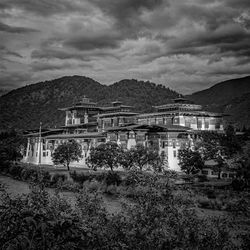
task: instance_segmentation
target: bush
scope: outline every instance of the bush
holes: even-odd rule
[[[245,187],[245,185],[244,180],[240,179],[235,179],[233,180],[231,185],[232,185],[233,190],[238,191],[243,191]]]
[[[45,186],[49,186],[51,182],[51,174],[47,171],[42,170],[42,171],[39,172],[39,181],[43,183]]]
[[[83,173],[78,173],[75,171],[71,172],[70,171],[70,176],[73,180],[73,181],[78,183],[81,184],[82,184],[86,181],[90,179],[90,176]]]
[[[94,179],[98,181],[98,182],[102,182],[105,181],[107,174],[106,172],[102,172],[104,173],[100,173],[92,174],[91,179]]]
[[[97,192],[100,188],[101,186],[99,182],[95,180],[91,180],[93,181],[87,181],[82,185],[86,188],[87,188],[88,191],[92,193],[93,192]]]
[[[29,180],[37,180],[37,170],[36,170],[32,168],[27,167],[23,168],[23,169],[21,173],[21,176],[22,180],[28,181]]]
[[[60,187],[61,189],[66,191],[77,192],[81,187],[82,186],[78,183],[76,183],[71,180],[64,180],[66,181],[62,182]]]
[[[63,174],[56,174],[52,177],[51,184],[53,187],[57,187],[58,185],[62,185],[62,184],[66,179],[67,181],[67,176]]]
[[[154,178],[152,174],[151,174],[136,170],[132,170],[128,171],[127,175],[124,180],[124,185],[127,186],[131,186],[140,185],[145,186],[149,184],[151,182],[152,178]]]
[[[3,161],[5,162],[0,162],[0,172],[4,174],[8,173],[9,168],[11,167],[11,163],[8,161]]]
[[[107,186],[111,185],[115,185],[119,186],[120,185],[122,181],[120,175],[116,172],[108,172],[105,177],[105,182],[107,185]]]
[[[8,172],[13,178],[18,179],[20,180],[21,178],[21,173],[23,169],[23,167],[19,165],[13,165],[15,164],[11,165],[9,169],[8,168]]]
[[[116,195],[117,193],[117,186],[115,185],[110,185],[108,186],[107,187],[105,193],[109,194],[110,195]]]

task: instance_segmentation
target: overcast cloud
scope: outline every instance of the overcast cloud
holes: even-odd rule
[[[133,78],[152,81],[167,86],[184,94],[189,93],[206,88],[220,81],[250,75],[250,0],[109,0],[0,0],[0,88],[11,89],[40,81],[47,80],[67,75],[85,75],[105,84],[110,84],[125,78]]]

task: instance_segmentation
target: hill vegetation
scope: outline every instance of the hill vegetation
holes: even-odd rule
[[[120,100],[125,104],[134,106],[136,111],[145,112],[152,111],[152,105],[159,105],[167,102],[171,99],[176,98],[180,94],[163,86],[148,82],[126,79],[115,83],[109,86],[103,85],[98,82],[86,77],[80,76],[66,76],[61,78],[49,81],[41,82],[23,87],[12,91],[0,97],[0,108],[1,112],[0,121],[0,129],[9,129],[13,128],[24,129],[30,129],[37,128],[41,120],[44,127],[49,127],[54,128],[63,125],[65,116],[64,112],[58,110],[59,108],[66,107],[71,105],[85,95],[101,105],[106,105],[115,100]]]
[[[250,127],[250,76],[241,78],[228,80],[217,84],[205,90],[194,93],[191,95],[187,96],[187,98],[195,102],[204,106],[206,110],[218,112],[222,112],[230,116],[226,116],[226,120],[234,125],[239,128],[246,127]]]

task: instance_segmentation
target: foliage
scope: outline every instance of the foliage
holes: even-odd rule
[[[26,145],[26,139],[22,134],[15,131],[16,130],[13,130],[9,131],[0,133],[0,163],[2,163],[5,161],[15,161],[21,158],[23,153],[24,153],[24,149]]]
[[[119,186],[120,185],[122,181],[120,175],[116,172],[108,172],[106,175],[105,182],[107,186],[111,185],[115,185]]]
[[[101,105],[108,104],[117,99],[121,100],[124,104],[134,106],[136,111],[152,111],[152,105],[160,105],[168,100],[169,100],[179,97],[178,93],[162,85],[158,85],[148,82],[127,79],[107,86],[93,80],[93,79],[82,76],[66,76],[61,78],[29,85],[12,91],[0,98],[0,108],[1,112],[0,121],[0,127],[6,129],[4,128],[12,127],[22,129],[33,129],[42,121],[45,127],[53,127],[63,125],[64,116],[63,112],[58,112],[58,107],[63,107],[72,105],[73,102],[79,100],[82,96],[86,95],[94,101],[99,103]]]
[[[53,175],[51,182],[51,186],[55,187],[61,184],[65,181],[67,180],[67,176],[64,174],[59,174],[57,173]]]
[[[222,178],[221,177],[221,172],[223,168],[228,167],[228,163],[227,163],[226,159],[232,157],[237,153],[241,152],[242,148],[241,147],[242,141],[241,141],[236,137],[234,128],[232,126],[228,126],[225,131],[225,134],[219,134],[221,133],[203,131],[201,134],[200,140],[197,140],[195,145],[196,149],[196,150],[200,152],[204,160],[208,160],[212,159],[216,161],[217,165],[214,168],[215,171],[218,172],[218,179]]]
[[[250,145],[249,143],[245,145],[242,152],[236,155],[233,160],[233,167],[236,169],[237,173],[238,176],[243,178],[245,182],[246,186],[250,186]]]
[[[95,170],[99,168],[109,168],[113,173],[114,168],[116,168],[119,166],[120,158],[122,151],[122,149],[115,143],[111,142],[107,142],[99,145],[97,147],[91,148],[89,157],[87,159],[87,165],[91,168]]]
[[[72,206],[58,196],[51,196],[41,187],[34,186],[30,194],[19,197],[11,198],[5,192],[1,190],[0,225],[0,248],[5,249],[123,249],[216,249],[235,249],[229,230],[229,222],[220,218],[214,219],[210,218],[202,219],[198,216],[190,203],[180,197],[177,199],[173,196],[171,188],[165,183],[159,175],[150,175],[136,172],[140,175],[135,185],[137,189],[137,198],[135,202],[125,204],[117,214],[109,214],[104,207],[102,200],[94,190],[90,193],[87,189],[82,189],[77,195],[76,203]],[[109,193],[115,192],[116,186],[110,185]]]
[[[190,174],[195,174],[199,172],[203,167],[204,165],[204,161],[201,156],[201,155],[198,151],[194,151],[188,148],[183,148],[185,149],[180,149],[178,153],[179,164],[181,168],[182,171],[189,175]]]
[[[74,161],[79,161],[82,156],[82,154],[81,145],[76,142],[75,140],[71,140],[58,146],[55,150],[52,156],[52,160],[56,165],[61,164],[63,164],[69,171],[69,164]]]
[[[90,176],[85,174],[86,173],[78,173],[75,171],[71,172],[73,171],[70,172],[70,177],[72,178],[74,182],[76,182],[80,184],[82,184],[86,181],[90,179]]]
[[[129,150],[124,151],[122,155],[121,156],[120,163],[125,169],[129,169],[136,168],[140,170],[142,170],[146,167],[152,166],[154,170],[159,171],[161,170],[162,163],[163,165],[162,159],[159,155],[158,152],[152,150],[142,145],[138,144],[134,147],[133,147]]]

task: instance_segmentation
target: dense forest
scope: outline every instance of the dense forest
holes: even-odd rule
[[[58,110],[59,108],[66,107],[71,105],[85,95],[100,105],[108,105],[113,101],[117,100],[121,101],[125,104],[134,106],[136,112],[152,112],[152,105],[159,105],[168,103],[174,98],[178,97],[180,94],[160,84],[160,85],[147,81],[140,81],[133,79],[125,79],[110,85],[104,85],[90,78],[82,76],[66,76],[61,78],[29,85],[12,91],[0,97],[0,108],[1,112],[0,121],[0,129],[30,129],[37,128],[41,120],[44,127],[49,127],[53,128],[64,124],[64,112]],[[249,127],[250,121],[250,76],[242,78],[234,79],[219,83],[208,89],[200,91],[186,97],[198,104],[202,104],[206,110],[226,113],[225,120],[241,130],[244,127]]]
[[[12,91],[0,98],[0,107],[1,111],[0,124],[0,129],[9,129],[11,128],[26,129],[38,128],[40,120],[45,127],[53,127],[63,125],[65,113],[57,109],[71,105],[85,95],[101,105],[109,105],[112,101],[117,100],[121,101],[125,104],[134,106],[135,111],[145,112],[152,111],[152,105],[157,105],[165,103],[178,96],[180,94],[161,85],[157,85],[150,82],[139,81],[132,79],[130,80],[126,79],[108,86],[99,83],[89,78],[81,76],[70,76],[38,83],[26,86]]]

